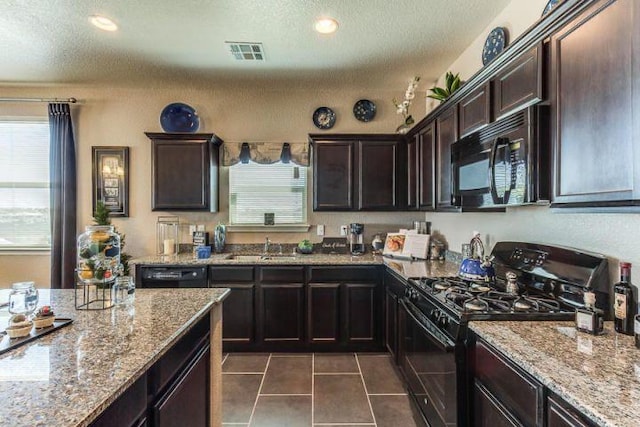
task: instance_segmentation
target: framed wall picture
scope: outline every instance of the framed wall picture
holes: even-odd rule
[[[96,205],[98,201],[102,201],[109,211],[111,216],[129,217],[128,185],[129,187],[129,147],[107,146],[94,146],[92,149],[92,185],[93,192],[92,204],[94,216],[96,211]]]

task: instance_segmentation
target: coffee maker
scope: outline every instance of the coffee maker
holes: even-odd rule
[[[360,255],[364,254],[365,250],[364,241],[364,225],[359,223],[351,223],[349,226],[349,243],[350,251],[352,255]]]

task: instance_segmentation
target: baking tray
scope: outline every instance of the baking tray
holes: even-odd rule
[[[5,331],[0,332],[0,355],[22,345],[35,340],[42,336],[46,335],[55,331],[72,323],[74,319],[68,318],[56,318],[52,326],[40,329],[32,328],[30,335],[24,337],[11,339],[6,333]]]

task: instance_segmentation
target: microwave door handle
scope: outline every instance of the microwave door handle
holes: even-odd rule
[[[494,139],[490,155],[489,174],[489,187],[493,202],[496,204],[505,204],[505,197],[499,197],[497,193],[495,179],[495,165],[497,152],[498,148],[502,146],[509,145],[509,139],[507,138],[498,137]]]

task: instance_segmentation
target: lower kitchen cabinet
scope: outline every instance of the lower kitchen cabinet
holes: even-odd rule
[[[544,389],[543,385],[517,367],[508,359],[481,339],[477,339],[471,353],[473,370],[473,409],[475,425],[480,426],[511,425],[536,426],[540,427],[544,425]]]
[[[547,398],[547,416],[546,418],[548,427],[595,427],[596,424],[587,419],[580,411],[556,395],[550,394]]]
[[[289,347],[293,344],[302,344],[304,340],[304,284],[261,284],[261,294],[260,321],[262,336],[262,340],[267,344],[274,344],[285,345]]]
[[[307,299],[308,311],[308,336],[309,342],[313,345],[321,346],[323,345],[327,346],[338,345],[340,338],[340,327],[341,323],[340,306],[340,283],[310,283],[308,286],[308,295]]]
[[[211,353],[210,346],[210,318],[208,314],[194,326],[132,385],[127,388],[90,426],[95,427],[126,426],[146,426],[161,427],[184,426],[202,427],[209,426],[211,415],[209,411],[211,371],[210,366]]]
[[[343,289],[346,294],[345,303],[343,309],[346,321],[343,325],[345,333],[345,340],[346,344],[369,344],[373,345],[376,341],[380,332],[378,324],[381,311],[378,302],[381,298],[378,296],[379,286],[375,283],[345,283]]]
[[[223,343],[224,351],[241,351],[256,345],[256,285],[254,281],[254,266],[210,266],[209,271],[209,285],[213,287],[228,288],[232,291],[225,300],[223,306]]]

